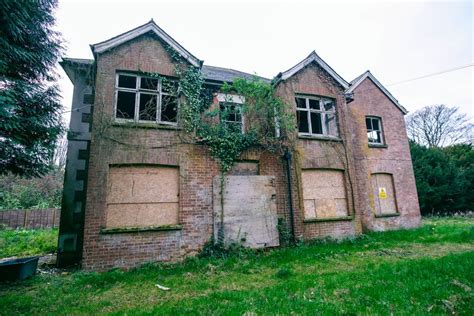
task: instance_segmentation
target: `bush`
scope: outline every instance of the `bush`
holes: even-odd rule
[[[29,179],[12,175],[8,175],[0,176],[0,210],[15,209],[49,208],[59,208],[61,203],[63,180],[63,172],[59,170],[54,170],[49,173],[39,178],[33,178]]]

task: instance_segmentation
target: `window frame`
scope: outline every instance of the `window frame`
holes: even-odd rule
[[[365,118],[366,131],[368,144],[369,146],[373,146],[377,147],[378,146],[386,146],[384,128],[383,129],[382,119],[381,117],[372,115],[366,115]],[[371,142],[368,135],[369,134],[369,130],[367,127],[367,119],[371,119],[371,128],[372,126],[371,132],[375,131],[379,131],[380,133],[380,142]],[[375,130],[374,131],[372,121],[374,120],[378,120],[379,124],[379,130]]]
[[[243,112],[242,109],[245,102],[245,98],[242,96],[238,95],[218,93],[217,96],[218,103],[219,109],[219,120],[226,123],[235,124],[239,122],[235,121],[231,121],[225,120],[221,117],[221,106],[225,106],[232,105],[239,109],[239,114],[241,119],[240,123],[241,127],[241,133],[244,134],[245,132],[245,117]]]
[[[177,126],[179,121],[179,97],[176,96],[177,107],[176,122],[163,121],[161,120],[162,110],[162,97],[172,94],[162,91],[162,82],[161,78],[154,78],[154,77],[124,72],[117,72],[115,77],[114,110],[114,116],[115,122],[122,123],[128,123],[132,122],[137,123],[154,123],[162,125]],[[134,118],[117,118],[118,91],[127,92],[131,92],[135,93]],[[139,116],[140,112],[140,94],[154,95],[157,96],[156,112],[156,116],[155,120],[141,120]],[[131,76],[136,78],[135,88],[119,87],[119,77],[122,76]],[[141,78],[154,79],[158,80],[157,86],[157,90],[147,89],[141,88]]]
[[[308,128],[309,132],[307,133],[299,131],[298,121],[297,123],[298,135],[301,136],[313,137],[334,138],[339,139],[339,131],[337,121],[336,101],[334,98],[322,96],[313,95],[295,94],[295,107],[297,117],[298,115],[298,111],[307,113]],[[311,113],[319,113],[321,116],[321,127],[322,133],[313,133],[313,130],[311,120]],[[336,135],[330,135],[325,122],[327,114],[333,114],[334,116],[336,126]],[[311,109],[309,104],[310,100],[315,100],[319,101],[320,106],[319,110],[315,109]],[[331,110],[325,110],[323,102],[325,100],[330,100],[334,105]],[[296,100],[297,98],[305,100],[305,108],[299,108]]]

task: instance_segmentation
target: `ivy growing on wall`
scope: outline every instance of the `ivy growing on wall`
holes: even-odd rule
[[[245,127],[244,131],[234,125],[228,124],[223,118],[228,116],[228,108],[215,107],[212,100],[214,90],[205,87],[201,72],[195,68],[187,68],[180,80],[179,88],[185,97],[180,109],[182,130],[192,134],[196,142],[209,146],[212,157],[218,161],[221,173],[227,173],[242,153],[252,147],[259,147],[277,153],[282,153],[287,149],[293,148],[288,136],[292,134],[295,128],[294,118],[286,111],[286,105],[280,97],[276,96],[273,86],[256,77],[251,80],[237,79],[232,83],[221,86],[219,92],[229,97],[225,102],[232,102],[231,95],[237,95],[244,100],[239,109]]]

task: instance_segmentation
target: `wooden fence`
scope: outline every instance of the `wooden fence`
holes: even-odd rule
[[[35,229],[40,228],[50,228],[59,227],[60,209],[31,209],[27,210],[21,209],[14,210],[0,210],[0,225],[4,225],[8,227],[15,228]]]

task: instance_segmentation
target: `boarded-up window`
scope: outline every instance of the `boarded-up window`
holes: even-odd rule
[[[108,188],[106,224],[107,228],[125,227],[144,227],[170,225],[178,223],[179,192],[178,169],[174,167],[150,166],[128,166],[126,167],[111,167],[110,171]]]
[[[345,187],[344,172],[340,170],[303,170],[302,173],[303,191],[304,205],[304,211],[305,219],[319,219],[345,217],[348,216],[348,205]]]
[[[374,202],[372,206],[374,209],[376,215],[397,214],[397,209],[395,192],[393,182],[393,176],[390,174],[380,173],[372,174],[371,179],[374,198]]]

